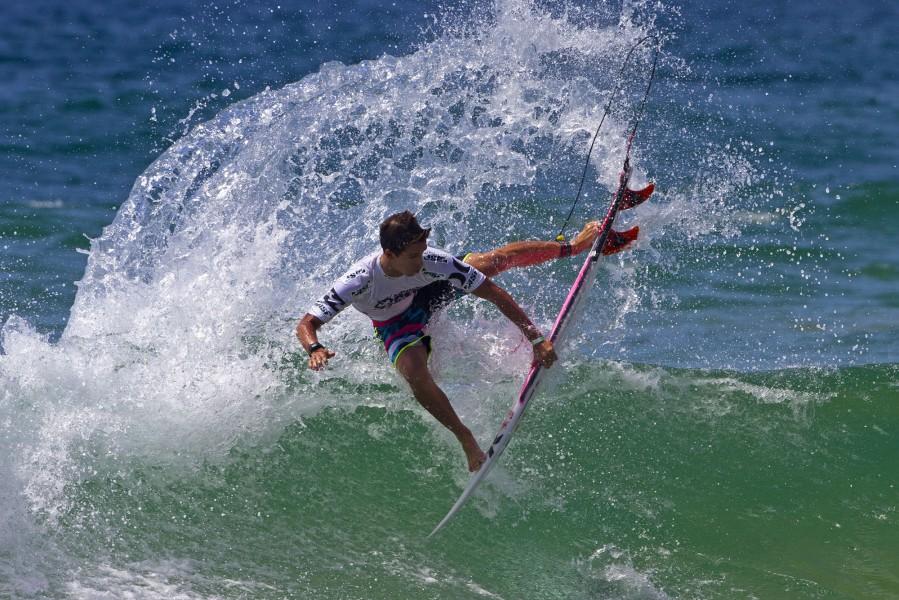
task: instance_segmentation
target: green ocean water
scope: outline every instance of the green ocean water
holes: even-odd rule
[[[448,507],[463,477],[454,443],[436,431],[418,410],[400,406],[331,407],[289,426],[272,442],[258,446],[234,445],[224,465],[198,465],[184,473],[135,460],[79,482],[69,493],[72,505],[61,520],[65,550],[92,562],[102,555],[101,568],[80,573],[86,590],[155,576],[190,584],[190,590],[212,597],[423,598],[647,598],[698,597],[890,598],[899,584],[895,549],[896,479],[884,468],[899,459],[896,369],[891,367],[862,367],[834,370],[803,369],[749,375],[723,371],[676,370],[597,362],[570,368],[564,382],[533,408],[501,467],[472,505],[436,540],[423,537]],[[84,544],[84,535],[102,513],[104,526]],[[156,573],[160,559],[175,550],[165,573]]]
[[[899,597],[899,284],[897,145],[896,7],[885,1],[850,6],[764,3],[601,4],[509,1],[430,4],[368,2],[271,7],[253,3],[110,5],[110,15],[89,4],[7,5],[0,15],[0,204],[0,598],[234,598],[887,599]],[[425,539],[468,481],[459,446],[415,402],[381,355],[364,317],[348,310],[321,332],[337,356],[325,373],[310,373],[293,334],[297,318],[349,263],[377,247],[373,229],[387,213],[411,207],[433,228],[433,242],[455,253],[556,234],[577,189],[587,146],[630,44],[649,32],[662,37],[664,53],[634,149],[635,185],[655,181],[653,200],[621,217],[616,227],[641,226],[641,238],[631,251],[605,259],[574,336],[497,468],[465,509],[437,538]],[[479,440],[490,440],[516,394],[531,357],[516,330],[491,308],[467,298],[433,323],[435,375]],[[639,52],[595,150],[571,232],[603,211],[620,169],[626,124],[652,57]],[[548,330],[580,264],[575,259],[505,273],[497,279]]]

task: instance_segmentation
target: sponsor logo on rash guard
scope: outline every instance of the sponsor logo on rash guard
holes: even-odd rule
[[[441,255],[433,253],[428,253],[426,252],[423,256],[423,261],[427,262],[431,262],[445,264],[449,262],[446,256]]]
[[[336,312],[335,314],[322,300],[317,300],[315,303],[316,308],[325,316],[329,318],[335,316]]]
[[[455,258],[452,258],[453,266],[461,273],[469,273],[471,267]]]
[[[345,281],[350,281],[358,277],[358,276],[367,274],[368,269],[364,268],[361,268],[351,273],[347,273],[344,277]]]
[[[320,300],[315,304],[327,314],[335,315],[341,311],[346,306],[346,302],[337,294],[334,288],[333,288]]]
[[[356,290],[351,292],[351,297],[356,298],[364,293],[369,289],[371,285],[371,281],[367,281],[363,286]]]
[[[394,295],[380,300],[373,306],[378,310],[388,308],[408,297],[414,293],[414,290],[405,290]]]
[[[446,278],[451,281],[458,281],[458,288],[464,288],[466,279],[464,275],[457,273],[453,273]]]

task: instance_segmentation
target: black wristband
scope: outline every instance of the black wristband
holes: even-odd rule
[[[307,351],[310,356],[316,351],[325,347],[319,343],[317,342],[310,345]]]
[[[560,248],[560,253],[559,257],[562,258],[566,257],[571,256],[572,252],[572,245],[566,242],[562,242]]]

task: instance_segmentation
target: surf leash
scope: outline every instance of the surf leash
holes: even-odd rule
[[[655,42],[652,65],[645,92],[633,119],[626,147],[624,169],[629,175],[630,171],[629,158],[631,146],[638,126],[642,118],[654,79],[661,48],[660,40],[654,35],[649,34],[639,39],[632,45],[624,59],[619,74],[619,83],[610,96],[595,132],[585,160],[582,176],[576,195],[565,221],[555,239],[560,242],[565,242],[564,230],[570,222],[581,195],[588,171],[593,150],[601,129],[611,109],[614,100],[624,86],[624,74],[636,49],[649,41]]]

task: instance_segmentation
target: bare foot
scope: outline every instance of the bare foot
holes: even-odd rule
[[[598,221],[592,221],[587,223],[584,227],[572,241],[572,255],[576,255],[589,249],[598,235],[600,225]]]
[[[467,458],[469,471],[473,472],[477,471],[486,460],[487,458],[486,454],[482,451],[474,437],[470,434],[464,439],[459,439]]]

